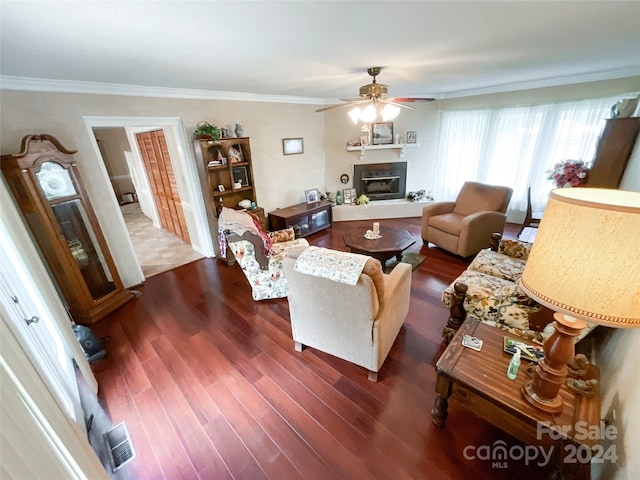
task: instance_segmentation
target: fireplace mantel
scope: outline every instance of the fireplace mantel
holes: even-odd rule
[[[400,149],[400,158],[404,157],[406,148],[413,148],[421,146],[419,143],[413,143],[409,144],[403,143],[394,144],[354,146],[347,145],[346,148],[347,151],[360,151],[360,160],[364,159],[364,155],[366,150],[375,150],[396,149]]]

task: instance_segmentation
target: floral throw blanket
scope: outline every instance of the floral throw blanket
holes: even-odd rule
[[[337,251],[319,247],[310,246],[299,255],[294,266],[294,270],[298,272],[314,276],[326,278],[334,281],[351,285],[355,285],[357,282],[367,261],[370,257],[363,255]]]

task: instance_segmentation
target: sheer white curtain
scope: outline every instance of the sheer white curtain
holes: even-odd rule
[[[526,208],[526,186],[531,185],[533,210],[543,210],[553,184],[546,180],[545,172],[556,162],[568,159],[579,159],[591,163],[606,118],[610,118],[610,108],[620,97],[608,98],[556,104],[508,107],[504,108],[466,111],[440,111],[440,132],[434,192],[437,200],[450,200],[455,198],[464,181],[471,180],[491,184],[511,186],[514,190],[509,210],[523,212]]]

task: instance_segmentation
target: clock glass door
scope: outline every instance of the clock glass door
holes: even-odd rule
[[[62,233],[93,298],[97,299],[112,292],[116,289],[113,278],[100,247],[88,217],[79,199],[75,199],[51,205],[55,217]]]

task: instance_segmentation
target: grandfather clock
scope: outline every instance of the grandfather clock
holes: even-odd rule
[[[20,154],[1,156],[0,165],[8,184],[26,221],[59,288],[66,300],[70,312],[75,322],[85,324],[95,323],[135,296],[132,292],[124,288],[80,179],[74,158],[75,151],[66,150],[53,135],[42,134],[23,137]]]

